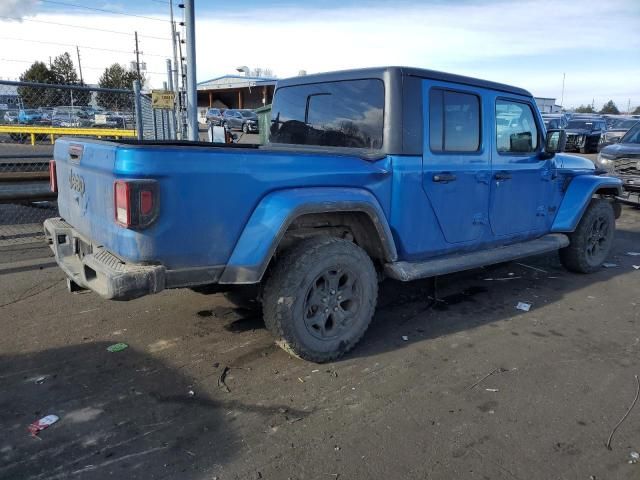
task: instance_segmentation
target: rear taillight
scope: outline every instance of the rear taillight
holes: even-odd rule
[[[58,190],[57,185],[56,165],[55,160],[50,160],[49,163],[49,170],[50,190],[56,194]]]
[[[158,210],[158,190],[156,181],[152,180],[140,180],[138,181],[116,181],[114,184],[114,206],[116,223],[126,228],[146,228],[154,221],[157,216]]]

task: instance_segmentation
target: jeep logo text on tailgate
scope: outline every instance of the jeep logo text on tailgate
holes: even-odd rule
[[[85,190],[85,184],[84,180],[80,175],[76,174],[71,170],[69,176],[69,180],[70,188],[80,193],[80,194],[84,194]]]

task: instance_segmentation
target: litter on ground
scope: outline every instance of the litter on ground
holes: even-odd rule
[[[129,346],[125,343],[117,343],[107,347],[107,351],[114,353],[119,352],[125,350]]]
[[[613,268],[618,267],[618,264],[609,262],[606,262],[601,265],[605,268]]]
[[[28,430],[33,437],[37,436],[39,432],[47,428],[58,421],[59,417],[55,415],[48,415],[34,422],[28,426]]]
[[[530,311],[531,305],[531,304],[523,302],[518,302],[517,306],[516,304],[516,309],[527,312]]]

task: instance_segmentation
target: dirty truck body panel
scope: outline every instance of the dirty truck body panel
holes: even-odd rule
[[[295,220],[304,216],[331,212],[356,212],[367,217],[381,253],[376,259],[382,270],[394,272],[393,264],[421,264],[414,272],[429,272],[428,261],[483,251],[492,251],[486,258],[500,262],[500,247],[534,241],[552,233],[573,232],[592,196],[602,187],[618,191],[620,180],[595,175],[592,163],[562,154],[544,155],[545,127],[531,95],[524,90],[454,75],[398,67],[356,70],[279,81],[273,104],[273,124],[282,127],[272,144],[259,148],[230,148],[217,145],[165,143],[165,145],[66,138],[57,140],[55,148],[60,214],[65,224],[50,222],[44,226],[58,260],[73,282],[83,288],[92,288],[107,298],[129,298],[155,292],[167,287],[194,286],[208,283],[247,284],[263,281],[268,266]],[[325,105],[340,108],[331,98],[360,85],[382,91],[381,104],[371,104],[366,114],[355,120],[366,133],[352,134],[348,124],[331,133],[332,142],[352,136],[347,146],[301,144],[280,139],[329,138],[321,130],[328,122],[312,118],[314,102],[330,102]],[[153,197],[151,221],[143,227],[125,227],[117,222],[118,206],[113,194],[117,182],[142,184],[142,194]],[[104,267],[94,257],[106,251],[122,265],[140,268],[129,293],[124,279],[131,278],[122,268],[114,273],[113,264]],[[288,102],[301,105],[304,119],[296,123],[287,117],[287,106],[278,102],[288,94]],[[118,288],[96,287],[96,277],[119,278]],[[545,245],[567,246],[565,240],[538,242]],[[152,193],[144,191],[145,181],[154,185]],[[535,251],[535,244],[522,251]],[[437,272],[447,273],[446,265]]]

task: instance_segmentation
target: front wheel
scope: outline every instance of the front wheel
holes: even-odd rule
[[[243,133],[247,134],[249,131],[248,126],[245,122],[245,124],[243,124],[242,129]]]
[[[304,240],[285,252],[276,264],[266,284],[263,297],[263,312],[266,326],[274,336],[277,344],[290,354],[306,360],[322,363],[336,359],[353,348],[363,336],[369,325],[375,310],[378,288],[376,271],[371,260],[365,251],[348,240],[324,236]]]
[[[613,244],[615,229],[615,213],[610,201],[602,199],[592,199],[575,231],[569,234],[570,245],[560,250],[560,258],[562,263],[568,270],[579,273],[589,273],[598,269],[610,254]]]

